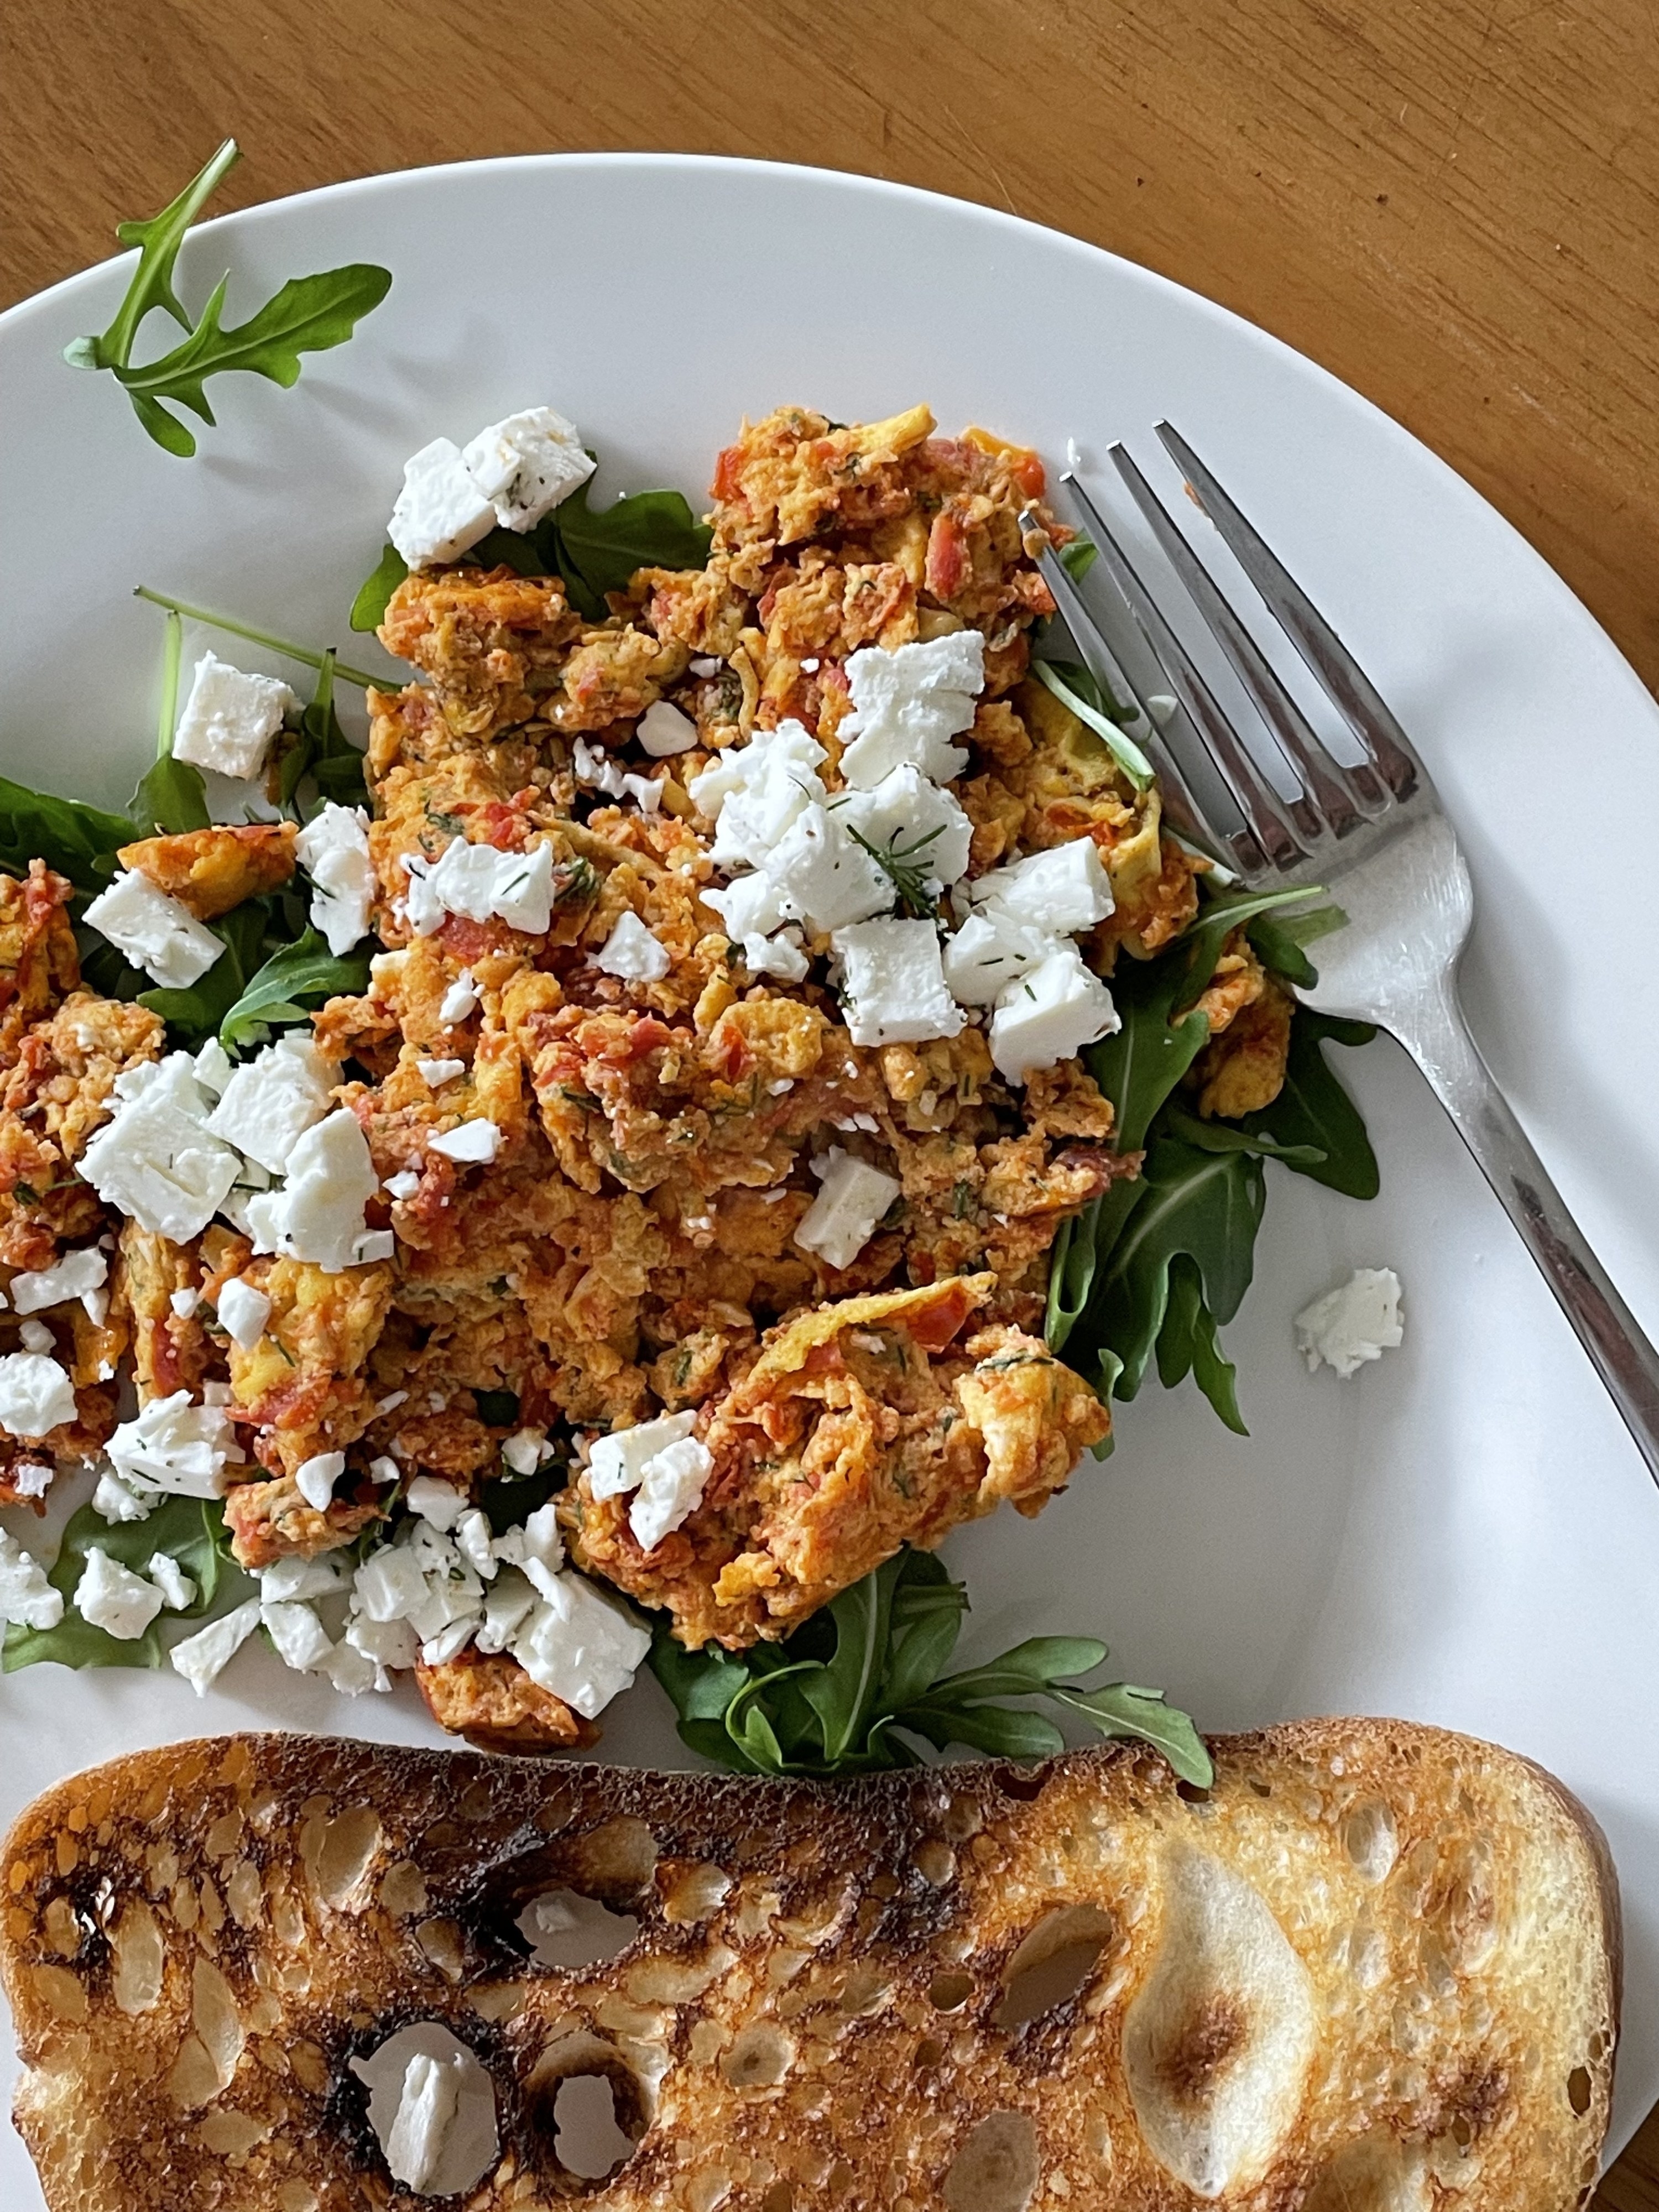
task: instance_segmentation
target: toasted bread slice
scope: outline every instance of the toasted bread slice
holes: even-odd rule
[[[588,2198],[611,2212],[1168,2212],[1209,2202],[1269,2212],[1559,2212],[1587,2198],[1607,2119],[1617,2011],[1617,1893],[1601,1836],[1565,1791],[1524,1760],[1471,1741],[1404,1724],[1341,1719],[1218,1741],[1214,1790],[1194,1794],[1140,1746],[1082,1751],[1035,1767],[973,1763],[828,1786],[510,1762],[289,1735],[234,1736],[139,1753],[63,1784],[27,1810],[6,1843],[3,1972],[26,2064],[15,2111],[54,2212],[329,2212],[431,2204],[531,2209]],[[380,2137],[416,2075],[393,2051],[390,2101],[357,2073],[389,2037],[436,2021],[467,2048],[486,2141],[466,2173],[407,2110],[394,2182]],[[578,2152],[570,2085],[583,2080],[613,2100],[615,2168]],[[595,1964],[543,1964],[520,1924],[577,1938],[595,1917],[616,1930]]]

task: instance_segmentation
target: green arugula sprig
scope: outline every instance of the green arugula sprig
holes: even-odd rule
[[[384,688],[389,679],[359,670],[338,660],[331,648],[323,651],[309,647],[235,619],[182,600],[145,586],[135,586],[133,595],[176,615],[261,646],[322,674],[327,665],[333,678],[344,679],[360,689]]]
[[[1007,1758],[1044,1758],[1064,1749],[1065,1738],[1054,1719],[1008,1699],[1041,1699],[1077,1716],[1104,1737],[1134,1737],[1158,1748],[1183,1780],[1206,1788],[1213,1777],[1209,1756],[1189,1717],[1164,1703],[1160,1692],[1119,1683],[1089,1690],[1076,1680],[1104,1663],[1108,1647],[1092,1638],[1035,1638],[976,1668],[945,1674],[968,1604],[967,1594],[933,1554],[907,1549],[861,1580],[779,1644],[759,1644],[741,1653],[686,1650],[659,1625],[650,1663],[677,1709],[680,1737],[702,1755],[743,1772],[827,1777],[915,1765],[922,1759],[915,1739],[942,1751],[955,1744]]]
[[[198,450],[195,435],[163,401],[187,409],[211,426],[216,420],[204,388],[207,378],[236,369],[258,374],[283,386],[291,386],[301,374],[301,353],[330,349],[349,339],[358,321],[384,301],[392,282],[389,270],[359,264],[289,281],[246,321],[226,330],[222,321],[229,276],[223,276],[194,321],[178,298],[173,282],[176,258],[191,224],[240,155],[234,139],[226,141],[184,191],[153,219],[122,222],[116,229],[120,244],[138,248],[139,260],[117,317],[101,335],[79,337],[64,349],[64,357],[74,368],[111,372],[126,392],[139,420],[153,440],[174,456],[189,459]],[[131,356],[141,327],[152,311],[160,308],[186,332],[181,343],[153,362],[134,366]]]
[[[266,1041],[273,1027],[308,1021],[315,1009],[337,995],[360,995],[368,987],[371,955],[368,944],[341,957],[330,952],[325,941],[314,928],[307,927],[296,942],[282,944],[243,981],[234,1001],[228,1004],[216,1024],[220,1042],[228,1052],[237,1053]]]
[[[179,1496],[164,1498],[142,1522],[109,1524],[88,1504],[70,1518],[48,1580],[66,1599],[64,1617],[52,1630],[35,1630],[14,1623],[6,1629],[0,1670],[8,1673],[48,1661],[77,1669],[89,1666],[159,1668],[177,1637],[166,1633],[175,1623],[198,1626],[257,1595],[257,1585],[229,1558],[221,1504]],[[141,1575],[157,1552],[172,1555],[197,1584],[197,1599],[183,1611],[164,1611],[137,1639],[118,1639],[85,1620],[71,1602],[89,1551],[94,1547]]]

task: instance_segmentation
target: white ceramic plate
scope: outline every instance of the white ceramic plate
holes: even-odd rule
[[[1058,456],[1124,437],[1151,456],[1150,426],[1168,414],[1205,454],[1340,629],[1411,730],[1468,844],[1480,909],[1466,980],[1476,1030],[1568,1199],[1639,1315],[1659,1329],[1659,1019],[1649,841],[1659,819],[1659,711],[1584,608],[1501,519],[1423,447],[1317,368],[1206,301],[1091,247],[984,210],[830,173],[695,159],[588,156],[507,161],[366,180],[209,224],[184,252],[187,298],[233,266],[233,316],[296,273],[364,258],[393,270],[391,297],[344,349],[311,357],[292,392],[244,377],[215,387],[222,424],[184,464],[146,440],[111,379],[70,373],[62,344],[109,321],[125,264],[87,272],[0,319],[3,769],[15,776],[109,803],[123,801],[151,742],[161,617],[128,595],[141,580],[315,643],[338,642],[410,451],[551,399],[602,453],[601,492],[678,483],[696,499],[740,417],[795,398],[852,420],[927,399],[946,429],[984,422]],[[1630,1944],[1618,2140],[1659,2094],[1659,1498],[1540,1279],[1413,1068],[1382,1041],[1342,1063],[1366,1110],[1384,1170],[1382,1199],[1360,1206],[1274,1170],[1255,1285],[1229,1337],[1252,1437],[1231,1438],[1188,1387],[1121,1408],[1116,1456],[1085,1471],[1035,1525],[1005,1515],[949,1546],[975,1598],[972,1639],[1099,1629],[1133,1680],[1158,1681],[1213,1729],[1330,1711],[1403,1715],[1497,1738],[1554,1768],[1606,1826],[1623,1875]],[[0,1815],[68,1770],[145,1744],[210,1729],[276,1725],[429,1742],[434,1733],[412,1694],[347,1704],[251,1646],[204,1704],[174,1678],[35,1669],[0,1685]],[[1407,1344],[1350,1384],[1305,1374],[1291,1349],[1291,1316],[1310,1295],[1361,1263],[1394,1265],[1407,1285]],[[663,1699],[648,1682],[608,1719],[605,1756],[684,1765]],[[26,2155],[0,2138],[0,2201],[39,2204]]]

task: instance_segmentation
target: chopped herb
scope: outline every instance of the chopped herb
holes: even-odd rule
[[[933,914],[935,902],[928,894],[921,858],[943,834],[945,825],[942,823],[904,844],[898,843],[899,833],[896,830],[885,847],[878,847],[848,823],[848,831],[856,844],[879,866],[894,886],[899,905],[911,918],[926,919]]]

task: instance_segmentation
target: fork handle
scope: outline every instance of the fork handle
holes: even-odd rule
[[[1417,1062],[1515,1224],[1618,1407],[1656,1482],[1659,1484],[1659,1352],[1644,1334],[1589,1247],[1481,1056],[1450,989],[1415,1005],[1403,1020],[1397,1011],[1388,1024]]]

